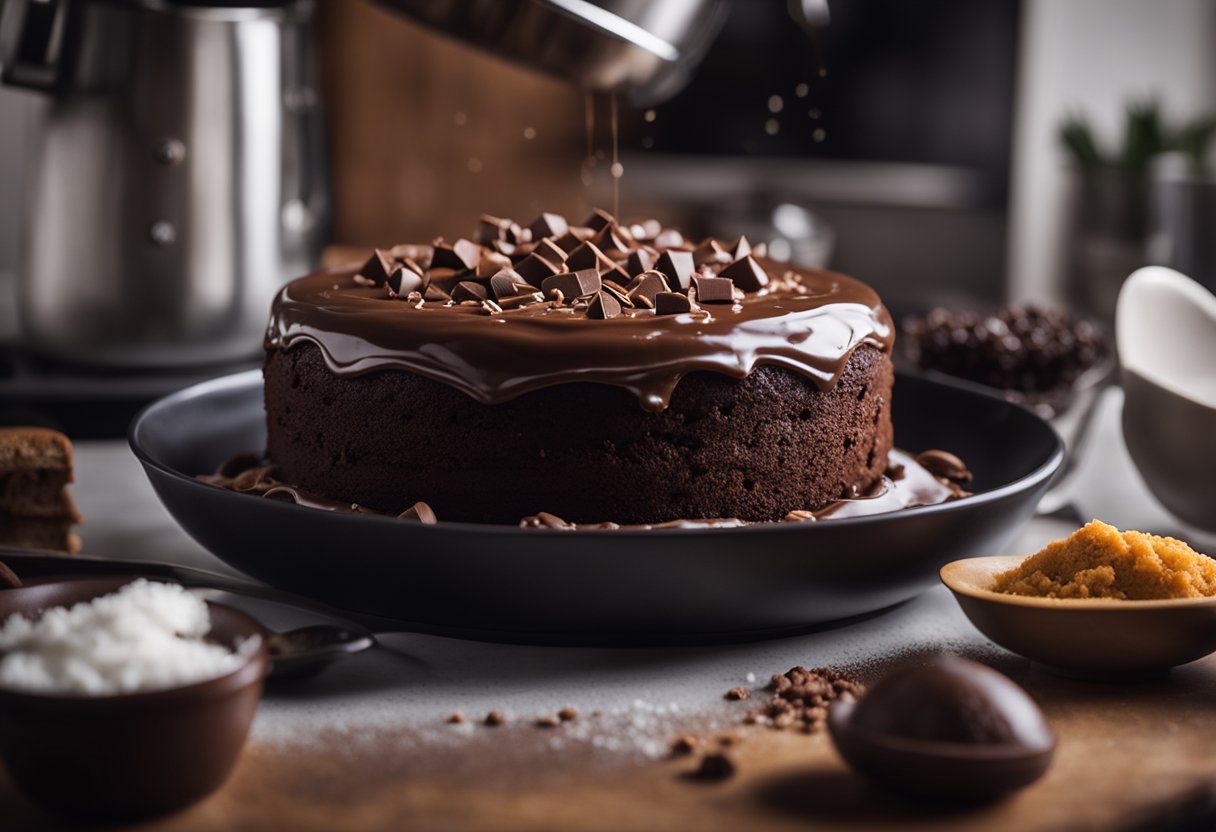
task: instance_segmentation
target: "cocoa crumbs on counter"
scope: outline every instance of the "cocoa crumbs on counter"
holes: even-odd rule
[[[447,722],[450,724],[463,724],[465,720],[464,714],[460,711],[455,711],[448,717]]]
[[[692,779],[710,782],[725,780],[734,775],[736,767],[732,759],[726,752],[721,751],[707,754],[703,757],[698,768],[689,775]]]
[[[766,689],[773,694],[767,703],[749,711],[744,720],[746,724],[763,724],[777,729],[796,728],[808,733],[814,733],[822,729],[826,721],[828,706],[843,695],[860,696],[864,687],[848,673],[830,668],[805,668],[797,666],[782,674],[774,674]]]
[[[494,727],[502,725],[506,720],[502,711],[498,709],[491,709],[486,715],[484,719],[484,725]]]
[[[557,715],[549,714],[537,718],[534,723],[536,727],[543,728],[553,728],[559,726],[562,720]]]
[[[678,738],[672,742],[670,749],[673,756],[683,756],[691,754],[699,747],[699,742],[698,738],[692,735],[685,735]]]
[[[725,695],[726,700],[739,701],[750,699],[752,692],[750,688],[740,686],[730,689]]]

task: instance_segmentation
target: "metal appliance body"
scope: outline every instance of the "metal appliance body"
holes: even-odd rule
[[[311,38],[312,0],[240,8],[102,0],[7,0],[0,28],[4,82],[43,91],[48,97],[27,175],[27,205],[18,271],[19,312],[25,341],[40,353],[73,362],[120,367],[179,367],[240,360],[260,351],[269,304],[285,280],[309,272],[318,262],[331,211],[324,133]]]
[[[531,66],[591,90],[621,93],[639,107],[660,102],[680,91],[720,30],[729,9],[728,0],[378,0],[382,4],[417,21],[490,52]]]

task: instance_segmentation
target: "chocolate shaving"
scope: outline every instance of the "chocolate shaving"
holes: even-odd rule
[[[403,266],[394,270],[388,278],[387,286],[391,294],[398,297],[403,297],[422,289],[424,285],[424,279],[422,275],[409,268]]]
[[[479,303],[486,300],[488,296],[487,290],[485,286],[479,283],[471,281],[461,281],[454,288],[451,294],[452,299],[458,303],[463,302],[471,301]]]
[[[579,297],[599,292],[602,285],[601,279],[594,269],[583,269],[578,271],[559,274],[546,278],[541,285],[542,292],[547,296],[560,292],[563,298],[572,300]]]

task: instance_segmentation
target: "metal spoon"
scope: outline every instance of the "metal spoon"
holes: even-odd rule
[[[336,625],[318,624],[272,634],[269,638],[271,669],[267,679],[273,680],[309,678],[318,674],[335,662],[371,648],[377,643],[371,632],[355,632]]]

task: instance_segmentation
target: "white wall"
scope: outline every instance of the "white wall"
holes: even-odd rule
[[[0,88],[0,340],[10,337],[16,329],[15,303],[13,296],[13,272],[16,262],[21,213],[23,172],[28,161],[29,130],[37,101],[33,95]]]
[[[1211,0],[1027,0],[1024,16],[1013,161],[1009,276],[1013,299],[1058,299],[1063,272],[1064,212],[1067,166],[1055,135],[1061,118],[1074,109],[1086,113],[1104,141],[1114,141],[1120,133],[1127,98],[1156,92],[1172,117],[1184,117],[1216,111],[1216,3]]]

